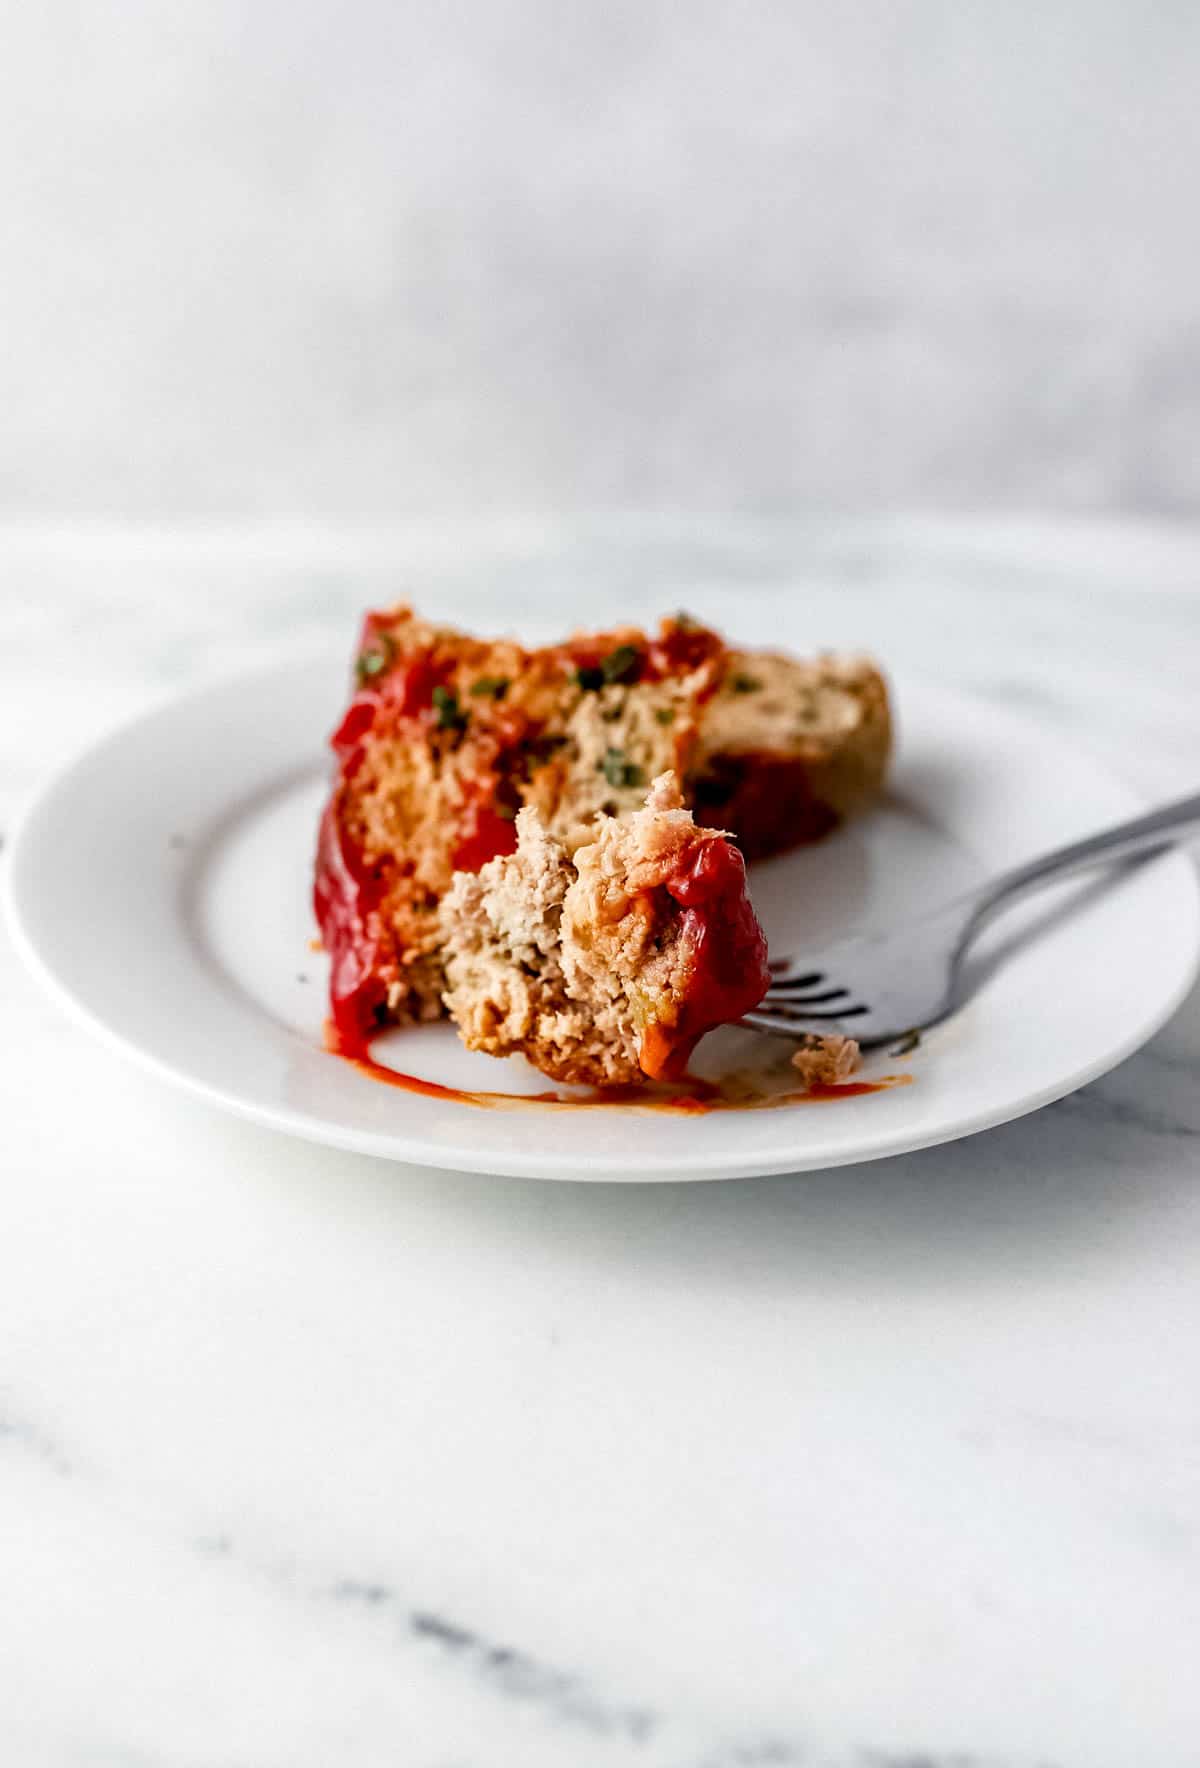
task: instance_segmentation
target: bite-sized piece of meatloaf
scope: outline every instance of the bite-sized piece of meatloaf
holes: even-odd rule
[[[528,805],[570,854],[601,826],[641,805],[649,781],[670,769],[684,781],[685,801],[705,810],[753,854],[776,851],[819,834],[880,781],[886,756],[886,694],[868,665],[808,663],[731,652],[717,634],[682,616],[663,622],[655,638],[629,627],[532,650],[509,640],[479,640],[424,620],[404,606],[367,616],[356,659],[356,693],[332,741],[339,768],[319,834],[314,899],[322,937],[331,959],[331,1010],[344,1042],[364,1042],[382,1025],[440,1016],[444,981],[438,908],[456,870],[470,872],[516,847],[516,813]]]
[[[848,1080],[859,1067],[861,1058],[859,1045],[855,1040],[840,1034],[806,1034],[800,1038],[791,1060],[805,1088],[842,1083]]]
[[[679,1075],[703,1033],[750,1010],[767,988],[766,945],[747,894],[743,858],[723,834],[697,826],[683,804],[675,775],[668,773],[655,781],[644,808],[620,819],[602,819],[592,841],[570,851],[529,808],[519,812],[517,851],[490,861],[478,874],[459,873],[441,907],[448,1007],[467,1046],[498,1056],[520,1053],[554,1080],[610,1086]]]

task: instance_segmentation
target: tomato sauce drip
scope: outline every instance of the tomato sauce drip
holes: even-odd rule
[[[724,838],[714,837],[696,845],[679,871],[665,881],[666,891],[681,906],[680,937],[687,959],[687,978],[681,1011],[674,1026],[652,1025],[643,1039],[640,1064],[652,1078],[672,1079],[680,1075],[700,1038],[714,1026],[738,1020],[760,1001],[770,982],[766,941],[747,892],[744,860],[738,850]]]
[[[369,867],[340,824],[336,793],[324,811],[319,831],[314,884],[314,910],[330,960],[330,1004],[339,1034],[349,1041],[357,1041],[365,1049],[368,1036],[378,1030],[386,1004],[386,987],[375,972],[381,955],[378,939],[369,920],[381,897],[382,885],[378,872]]]
[[[354,1033],[346,1035],[332,1018],[326,1024],[325,1049],[346,1061],[370,1079],[417,1096],[487,1109],[517,1109],[528,1108],[587,1109],[625,1107],[687,1115],[703,1114],[718,1110],[747,1110],[865,1096],[911,1083],[911,1074],[889,1075],[870,1081],[820,1085],[804,1091],[788,1091],[751,1098],[730,1095],[720,1084],[689,1077],[662,1091],[636,1085],[589,1089],[577,1097],[549,1090],[532,1094],[511,1094],[497,1091],[460,1089],[395,1070],[372,1059],[368,1040]]]

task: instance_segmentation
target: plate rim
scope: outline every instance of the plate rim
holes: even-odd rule
[[[925,1131],[869,1130],[852,1146],[806,1158],[803,1147],[738,1156],[725,1150],[648,1157],[644,1165],[632,1166],[627,1158],[592,1152],[587,1167],[564,1171],[561,1155],[494,1145],[486,1154],[466,1144],[431,1145],[402,1129],[387,1132],[359,1129],[238,1094],[195,1074],[110,1023],[76,993],[35,939],[22,917],[20,874],[39,819],[82,767],[155,719],[236,688],[286,680],[332,664],[328,649],[284,661],[225,673],[157,697],[81,744],[36,787],[15,819],[0,876],[0,897],[10,937],[25,967],[72,1020],[148,1073],[212,1107],[271,1130],[343,1151],[441,1170],[572,1183],[692,1183],[818,1171],[859,1164],[951,1143],[1025,1117],[1071,1094],[1119,1066],[1164,1027],[1190,993],[1200,972],[1200,876],[1181,847],[1146,862],[1184,886],[1188,920],[1174,935],[1187,944],[1175,985],[1153,1011],[1108,1048],[1018,1099],[988,1107]],[[1132,785],[1106,770],[1072,735],[1054,731],[1055,746],[1074,757],[1128,800],[1130,815],[1148,807]],[[941,698],[986,705],[990,714],[1028,727],[1034,720],[920,671],[902,670],[903,679],[919,688],[923,681]]]

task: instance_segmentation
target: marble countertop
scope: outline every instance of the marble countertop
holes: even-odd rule
[[[406,1169],[291,1142],[181,1099],[88,1039],[35,990],[0,933],[0,1760],[14,1768],[1098,1768],[1185,1768],[1200,1743],[1200,994],[1140,1053],[1092,1087],[1033,1117],[949,1147],[830,1174],[692,1187],[561,1186]],[[0,831],[51,767],[113,722],[179,686],[327,643],[346,649],[360,606],[410,589],[448,615],[535,630],[684,604],[759,640],[783,598],[804,597],[816,644],[868,644],[893,664],[934,672],[1073,734],[1152,800],[1195,788],[1200,731],[1200,531],[1088,524],[600,519],[564,526],[519,519],[452,531],[16,529],[0,531]]]

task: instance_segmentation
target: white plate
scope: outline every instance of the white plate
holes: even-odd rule
[[[502,1113],[392,1090],[321,1049],[326,963],[311,951],[310,868],[316,818],[328,774],[322,739],[335,722],[345,683],[338,662],[322,662],[223,684],[174,702],[109,736],[57,778],[28,811],[11,856],[9,904],[20,945],[63,1002],[145,1065],[212,1102],[267,1125],[347,1149],[450,1168],[579,1180],[717,1178],[806,1169],[860,1161],[950,1140],[1006,1121],[1064,1095],[1125,1057],[1164,1023],[1195,976],[1200,933],[1196,874],[1182,856],[1165,856],[1121,877],[1074,887],[1083,905],[1065,917],[1048,896],[1024,915],[1025,937],[963,1012],[903,1062],[875,1057],[867,1072],[910,1070],[913,1084],[854,1099],[691,1117],[610,1106],[582,1113],[545,1104]],[[754,897],[776,953],[908,914],[984,874],[1136,811],[1132,796],[1042,729],[925,682],[896,684],[903,740],[891,790],[879,810],[816,847],[754,869]],[[524,1065],[468,1054],[447,1025],[388,1035],[375,1048],[380,1060],[452,1086],[533,1091],[547,1084]],[[1015,916],[997,934],[1010,942]]]

